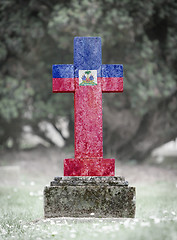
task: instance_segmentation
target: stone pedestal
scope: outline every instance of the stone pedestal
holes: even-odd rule
[[[76,159],[78,158],[72,159],[65,159],[64,162],[64,176],[115,176],[115,159],[104,159],[100,157],[101,158],[84,158]]]
[[[68,177],[55,177],[50,186],[46,186],[44,190],[44,213],[45,217],[49,218],[58,217],[87,217],[118,218],[133,218],[135,215],[135,187],[128,187],[128,182],[122,177]]]

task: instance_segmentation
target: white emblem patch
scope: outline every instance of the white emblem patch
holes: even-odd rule
[[[79,70],[79,86],[90,86],[97,85],[97,70]]]

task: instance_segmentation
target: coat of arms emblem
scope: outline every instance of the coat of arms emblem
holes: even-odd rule
[[[97,70],[79,70],[79,86],[90,86],[97,85]]]

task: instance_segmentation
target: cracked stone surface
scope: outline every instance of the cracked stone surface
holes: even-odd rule
[[[123,177],[60,177],[56,177],[52,183],[51,181],[51,186],[46,186],[44,190],[44,209],[45,217],[49,218],[54,217],[101,217],[105,218],[112,217],[121,218],[119,217],[128,218],[133,218],[135,215],[135,187],[129,187],[127,181],[125,181]],[[53,185],[54,182],[58,185]],[[80,184],[74,185],[80,182]]]
[[[55,177],[53,182],[52,180],[51,184],[50,182],[50,186],[82,186],[93,185],[91,186],[97,185],[99,186],[100,184],[106,186],[128,186],[128,182],[127,181],[126,182],[124,177],[115,177],[117,176],[105,177],[100,176],[94,177],[86,176],[80,177],[76,177],[65,176],[61,177]]]

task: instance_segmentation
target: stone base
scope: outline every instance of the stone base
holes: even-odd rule
[[[115,159],[111,159],[95,158],[89,158],[79,159],[75,158],[77,159],[65,159],[64,162],[64,176],[115,176]]]
[[[122,177],[57,177],[51,182],[51,186],[46,186],[44,190],[44,214],[46,218],[63,217],[82,217],[123,218],[133,218],[135,215],[135,187],[128,187],[128,182]]]

